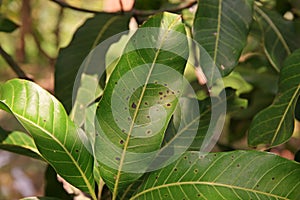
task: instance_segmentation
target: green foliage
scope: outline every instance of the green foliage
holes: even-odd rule
[[[113,13],[100,12],[88,19],[76,30],[68,47],[60,49],[55,66],[55,96],[29,80],[13,79],[0,85],[0,108],[14,116],[27,132],[14,131],[10,132],[0,127],[0,149],[17,153],[47,162],[45,197],[29,197],[22,200],[40,200],[70,199],[77,194],[68,195],[62,188],[62,184],[57,181],[56,174],[73,186],[84,192],[91,199],[234,199],[300,199],[300,167],[298,163],[267,152],[249,149],[240,141],[248,141],[248,146],[266,149],[286,144],[293,136],[295,119],[299,119],[300,72],[299,25],[299,7],[292,1],[285,1],[276,5],[276,1],[232,0],[200,0],[195,11],[190,7],[194,4],[186,1],[187,9],[178,1],[136,1],[134,9],[129,12]],[[132,32],[121,32],[128,30],[131,16],[142,25]],[[18,26],[0,24],[0,32],[4,27],[9,33]],[[294,16],[288,20],[282,15],[291,12]],[[159,12],[164,8],[175,12]],[[192,18],[182,20],[183,14]],[[100,49],[102,55],[92,54]],[[110,53],[118,55],[110,60]],[[218,153],[208,153],[213,148]]]

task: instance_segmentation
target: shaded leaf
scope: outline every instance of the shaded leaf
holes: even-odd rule
[[[100,166],[100,174],[108,186],[113,192],[113,199],[123,189],[142,175],[153,158],[155,152],[161,145],[164,133],[171,116],[174,111],[178,101],[177,99],[182,91],[182,76],[188,55],[188,44],[185,35],[185,28],[179,15],[167,13],[161,13],[151,18],[134,34],[125,48],[124,52],[110,78],[98,107],[97,116],[99,125],[96,139],[95,152],[97,158]]]
[[[216,134],[218,126],[217,122],[220,118],[224,117],[225,113],[230,114],[234,113],[246,108],[248,103],[246,99],[239,98],[236,94],[236,91],[231,88],[226,88],[226,97],[221,92],[218,96],[214,96],[201,101],[199,101],[199,108],[195,107],[190,99],[185,99],[182,103],[182,112],[176,111],[164,139],[164,145],[166,146],[177,140],[178,144],[184,144],[184,142],[178,142],[178,141],[183,140],[187,140],[187,137],[191,137],[192,142],[190,145],[189,149],[192,150],[210,151],[216,142],[220,134]],[[195,135],[186,132],[191,131],[196,128],[198,133]],[[194,115],[193,109],[199,109],[200,115]],[[179,124],[182,120],[183,124]],[[176,149],[181,148],[175,146]],[[228,105],[226,110],[226,104]],[[177,118],[184,118],[180,119]]]
[[[279,84],[279,88],[278,93],[273,102],[270,106],[258,113],[253,120],[249,132],[248,143],[252,146],[256,146],[260,144],[264,144],[272,147],[283,143],[287,141],[292,135],[294,128],[294,116],[295,106],[300,93],[300,50],[297,50],[287,58],[280,73]]]
[[[62,105],[50,94],[34,83],[24,80],[18,79],[14,79],[7,82],[1,86],[0,101],[0,108],[12,113],[30,134],[31,134],[40,153],[55,170],[59,174],[70,183],[74,185],[83,191],[88,192],[94,195],[93,165],[93,158],[82,142],[80,136],[80,131],[68,117]]]
[[[67,47],[60,50],[57,60],[55,68],[55,93],[58,98],[63,104],[67,111],[70,112],[72,105],[72,96],[73,88],[76,76],[80,67],[84,60],[93,49],[100,43],[106,39],[128,29],[128,25],[130,16],[128,15],[104,14],[99,14],[91,18],[86,21],[75,33],[71,42]],[[109,47],[108,45],[107,48],[102,50],[106,52]],[[121,35],[115,38],[116,42]],[[101,58],[104,63],[105,57]],[[86,72],[89,74],[95,72]],[[101,69],[103,72],[106,68]]]
[[[217,153],[211,153],[207,155],[203,155],[199,152],[187,152],[176,162],[163,169],[150,173],[135,193],[130,199],[173,199],[212,199],[216,200],[227,199],[250,199],[254,200],[269,199],[300,199],[300,165],[294,162],[272,154],[263,152],[248,151],[233,151],[235,152]]]
[[[0,13],[0,32],[5,32],[9,33],[12,32],[20,26],[18,25],[11,20],[5,17]]]
[[[200,0],[198,6],[194,22],[194,38],[209,54],[212,58],[214,62],[218,67],[223,75],[228,75],[237,64],[242,51],[246,43],[247,36],[249,31],[252,19],[252,12],[253,0],[243,0],[239,1],[223,0]]]
[[[40,155],[40,154],[33,140],[30,136],[25,133],[19,131],[15,131],[11,132],[6,131],[0,127],[0,149],[6,150],[15,153],[27,156],[38,159],[43,159]]]
[[[68,194],[64,188],[63,185],[63,183],[59,182],[57,178],[57,174],[53,168],[49,165],[48,165],[45,172],[45,183],[44,194],[45,196],[59,198],[65,200],[71,200],[73,199],[72,195]]]
[[[256,19],[260,26],[263,36],[264,51],[270,62],[276,71],[279,72],[282,66],[284,60],[287,56],[291,54],[292,51],[299,47],[300,47],[300,43],[299,36],[297,36],[295,31],[294,22],[286,20],[281,16],[277,13],[263,8],[264,7],[254,6]]]

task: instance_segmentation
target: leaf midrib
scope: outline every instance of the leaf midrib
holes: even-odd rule
[[[291,53],[291,51],[288,46],[287,43],[283,37],[281,33],[274,23],[273,22],[259,7],[255,5],[254,8],[260,15],[262,18],[266,20],[271,27],[272,29],[276,34],[283,45],[288,55],[292,54]]]
[[[281,127],[285,120],[287,114],[289,110],[289,109],[295,101],[298,95],[300,88],[300,84],[299,84],[287,106],[285,110],[284,111],[283,116],[282,116],[280,121],[277,127],[271,142],[271,145],[273,145],[280,131]]]
[[[15,112],[13,112],[16,117],[21,119],[25,121],[34,127],[38,128],[39,129],[47,135],[51,137],[65,152],[71,160],[78,170],[80,172],[81,176],[86,184],[87,187],[90,193],[90,195],[94,198],[92,199],[96,199],[96,197],[94,193],[93,186],[92,188],[87,178],[84,173],[81,169],[80,167],[72,155],[58,139],[48,131],[42,127],[31,121],[21,115],[20,115]]]
[[[124,146],[120,160],[120,162],[117,174],[116,179],[114,186],[113,195],[112,200],[115,200],[117,196],[118,191],[118,187],[121,175],[121,173],[122,169],[126,154],[126,151],[129,144],[131,133],[132,133],[136,118],[137,118],[138,112],[142,102],[143,97],[153,70],[157,59],[160,52],[161,48],[165,41],[166,36],[168,35],[168,31],[165,31],[162,41],[159,47],[156,52],[151,66],[147,77],[144,85],[142,89],[142,91],[133,116],[131,125],[130,126],[127,136],[125,143],[124,141]],[[171,30],[171,27],[180,19],[179,17],[174,20],[166,30]]]
[[[288,198],[273,194],[257,190],[243,187],[232,185],[220,183],[213,182],[195,181],[187,181],[183,182],[179,182],[171,183],[163,185],[156,186],[148,189],[144,190],[141,192],[130,198],[130,200],[136,199],[137,198],[142,195],[152,191],[170,187],[175,186],[190,185],[194,186],[197,185],[201,185],[216,186],[223,187],[231,189],[241,190],[249,192],[254,193],[260,194],[279,199],[285,200],[289,200]]]

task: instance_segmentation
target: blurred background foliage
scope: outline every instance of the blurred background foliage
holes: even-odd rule
[[[89,10],[92,12],[82,12],[68,8],[64,8],[53,0],[2,0],[0,10],[0,23],[6,23],[6,27],[11,27],[14,31],[0,31],[0,46],[10,55],[26,74],[30,78],[47,90],[54,94],[54,72],[56,59],[60,48],[67,46],[78,27],[84,23],[86,19],[93,16],[93,12],[121,12],[121,6],[119,0],[71,0],[59,1],[77,8]],[[262,47],[258,23],[253,23],[252,29],[248,39],[248,43],[240,60],[239,65],[232,74],[224,79],[225,85],[236,90],[239,96],[248,100],[248,108],[228,115],[224,131],[214,151],[223,151],[235,149],[249,149],[247,143],[246,132],[254,115],[260,110],[271,104],[277,90],[276,85],[278,74],[267,58]],[[44,162],[4,151],[0,151],[0,199],[16,199],[26,196],[44,195],[44,174],[47,166]],[[264,4],[266,8],[275,11],[288,21],[294,20],[297,35],[300,36],[300,0],[261,0],[257,3]],[[135,9],[142,12],[157,10],[170,9],[183,2],[194,2],[181,0],[136,0]],[[290,159],[294,159],[294,153],[300,148],[300,126],[297,120],[292,140],[287,143],[270,150]],[[0,84],[7,80],[17,76],[4,59],[0,55]],[[24,131],[11,116],[0,110],[0,126],[7,130],[17,127]],[[180,11],[186,24],[191,27],[193,21],[195,6]],[[198,80],[192,70],[187,70],[186,75],[195,89],[199,88]],[[122,0],[123,11],[132,10],[133,0]],[[142,15],[136,20],[141,24],[147,17]],[[10,19],[12,24],[3,20]],[[204,94],[199,93],[199,97]]]

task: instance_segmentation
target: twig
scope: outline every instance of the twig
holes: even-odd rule
[[[28,80],[33,81],[32,79],[28,77],[25,73],[13,59],[0,45],[0,53],[1,55],[4,59],[10,66],[15,73],[16,73],[19,78],[22,78]]]
[[[126,13],[131,13],[132,15],[139,16],[143,16],[152,15],[161,12],[165,11],[172,12],[178,12],[184,9],[189,8],[197,4],[197,1],[195,0],[189,2],[180,4],[177,6],[169,9],[163,10],[140,10],[132,9],[131,11],[127,12],[121,11],[121,14]],[[68,8],[78,11],[84,12],[97,14],[104,13],[109,13],[107,12],[102,12],[80,8],[73,6],[61,0],[50,0],[53,2],[61,6],[61,7]],[[119,1],[122,9],[122,6],[123,8],[121,0]]]
[[[122,0],[119,0],[120,7],[121,9],[121,13],[124,13],[123,4]]]

